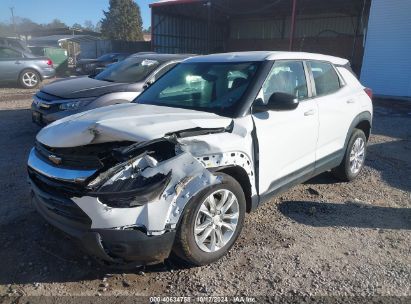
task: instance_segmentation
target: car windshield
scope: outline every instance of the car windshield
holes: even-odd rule
[[[225,116],[231,116],[255,75],[259,64],[258,62],[234,62],[226,63],[184,63],[179,65],[166,74],[142,93],[134,102],[138,103],[191,109],[211,112]]]
[[[113,59],[116,55],[114,54],[107,54],[103,55],[97,58],[98,61],[109,61]]]
[[[155,68],[159,66],[159,62],[155,60],[143,59],[130,58],[110,66],[100,73],[93,78],[100,80],[112,82],[127,83],[133,83],[143,81]]]

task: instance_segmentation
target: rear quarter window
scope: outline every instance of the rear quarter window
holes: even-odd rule
[[[311,61],[309,64],[314,80],[315,87],[317,96],[320,96],[334,93],[340,89],[342,85],[339,77],[332,64],[324,62],[320,62]]]

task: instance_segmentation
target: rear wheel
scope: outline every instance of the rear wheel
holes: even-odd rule
[[[365,158],[366,154],[366,148],[367,140],[365,135],[363,131],[359,129],[354,129],[354,130],[348,143],[344,158],[341,164],[333,170],[334,175],[338,178],[344,181],[350,181],[355,179],[360,173],[364,165]]]
[[[229,175],[221,174],[222,179],[222,183],[217,185],[212,186],[204,190],[190,200],[186,207],[177,231],[176,240],[173,251],[178,256],[190,264],[195,265],[205,265],[216,261],[225,255],[235,242],[241,232],[244,220],[246,205],[244,193],[239,183]]]
[[[20,85],[24,88],[31,89],[35,88],[40,84],[41,80],[40,76],[37,71],[31,70],[25,70],[20,73],[19,81]]]

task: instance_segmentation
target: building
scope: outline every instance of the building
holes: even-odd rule
[[[361,80],[363,84],[373,89],[374,94],[398,97],[411,97],[411,0],[372,0],[371,9],[366,38],[364,59],[361,74]]]
[[[162,0],[152,4],[152,49],[157,52],[180,53],[195,53],[199,54],[219,52],[257,50],[286,50],[316,52],[334,55],[350,59],[354,69],[358,74],[361,66],[364,49],[364,34],[368,19],[371,0],[252,0]]]

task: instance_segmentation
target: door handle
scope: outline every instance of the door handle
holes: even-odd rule
[[[305,112],[304,111],[304,116],[310,116],[315,114],[315,110],[314,109],[310,109],[312,110],[309,110]]]
[[[14,63],[16,64],[20,64],[22,63],[18,60]]]
[[[355,103],[355,100],[354,99],[350,99],[346,101],[347,104],[351,104]]]

